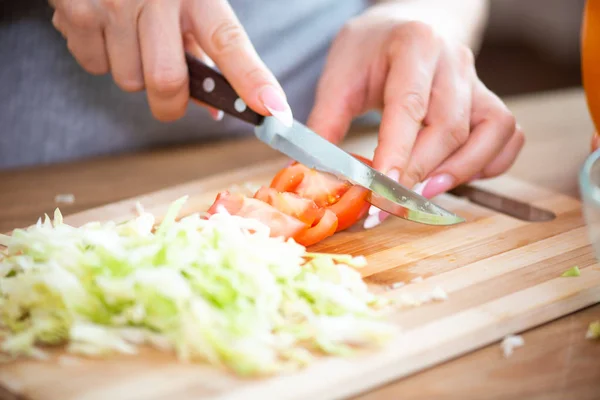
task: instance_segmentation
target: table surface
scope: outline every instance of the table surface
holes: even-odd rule
[[[361,400],[406,399],[491,399],[535,398],[552,399],[600,399],[600,342],[584,338],[589,323],[600,318],[600,304],[590,307],[523,333],[525,347],[517,348],[510,358],[506,359],[497,343],[356,397]],[[55,194],[70,193],[75,194],[75,204],[59,206],[66,215],[221,172],[262,162],[270,158],[279,157],[277,153],[253,138],[208,144],[194,145],[96,159],[74,163],[5,171],[0,171],[0,233],[31,224],[43,213],[53,211]],[[504,99],[526,132],[526,145],[508,174],[578,198],[577,174],[582,162],[589,153],[589,143],[593,129],[581,88],[576,88]],[[375,128],[362,129],[352,135],[344,146],[349,150],[373,149],[376,142]]]

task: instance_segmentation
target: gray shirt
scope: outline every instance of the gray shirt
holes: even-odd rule
[[[45,0],[0,0],[0,86],[2,93],[0,104],[0,169],[73,160],[85,157],[131,151],[160,145],[252,134],[251,126],[227,116],[220,122],[213,121],[205,109],[190,103],[185,117],[175,122],[165,123],[155,120],[149,110],[145,93],[125,93],[115,85],[110,75],[93,76],[83,70],[68,51],[64,40],[51,24],[52,10]],[[305,122],[313,104],[315,89],[331,42],[345,22],[368,7],[370,0],[229,0],[262,59],[279,80],[285,90],[296,119]]]

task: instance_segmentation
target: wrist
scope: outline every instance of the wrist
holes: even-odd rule
[[[457,1],[447,0],[376,0],[376,4],[367,10],[366,14],[380,17],[397,22],[419,21],[432,27],[437,34],[447,40],[462,43],[476,53],[480,46],[483,33],[488,18],[489,4],[488,0],[461,0]]]

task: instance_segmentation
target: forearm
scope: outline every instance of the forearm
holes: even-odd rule
[[[374,12],[378,8],[392,17],[407,20],[418,20],[432,25],[440,34],[460,41],[471,48],[474,53],[478,51],[487,21],[489,9],[489,0],[372,0],[378,6],[373,8]]]

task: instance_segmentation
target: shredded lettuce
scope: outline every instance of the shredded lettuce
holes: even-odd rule
[[[577,265],[567,270],[562,274],[561,273],[561,277],[577,277],[581,275],[580,271]]]
[[[351,265],[362,266],[366,260],[349,256],[307,253],[305,248],[291,240],[269,237],[269,228],[257,221],[220,212],[207,218],[194,214],[177,219],[186,197],[173,202],[156,230],[154,216],[138,205],[139,216],[125,223],[91,222],[78,228],[65,224],[58,208],[52,220],[48,217],[27,229],[17,229],[10,236],[0,235],[0,242],[5,248],[0,251],[0,334],[4,337],[0,350],[10,356],[45,357],[40,345],[65,345],[69,353],[96,356],[113,353],[136,354],[140,345],[149,345],[163,351],[174,351],[180,360],[206,362],[216,366],[229,368],[241,375],[271,374],[304,366],[320,354],[347,355],[362,347],[379,346],[397,332],[395,326],[382,319],[388,303],[370,292],[358,272]]]
[[[586,338],[589,339],[600,339],[600,320],[598,320],[590,323],[588,329],[586,333]]]

